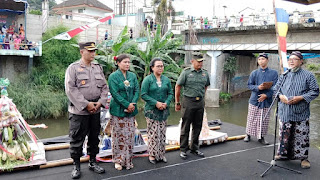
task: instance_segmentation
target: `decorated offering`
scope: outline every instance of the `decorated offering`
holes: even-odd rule
[[[0,105],[0,170],[9,170],[14,168],[19,165],[26,164],[33,160],[34,152],[26,138],[26,133],[30,137],[35,144],[36,140],[35,136],[28,126],[28,125],[22,117],[20,113],[17,109],[15,105],[10,98],[8,98],[7,86],[10,84],[9,80],[1,78],[0,81],[1,92]]]

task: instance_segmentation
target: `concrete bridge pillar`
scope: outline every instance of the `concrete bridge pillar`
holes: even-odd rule
[[[254,26],[255,24],[255,20],[254,19],[255,15],[254,14],[250,14],[252,15],[249,15],[249,20],[248,25],[250,26]]]
[[[294,11],[293,14],[293,24],[298,24],[299,22],[299,11]]]
[[[219,57],[222,53],[222,51],[207,51],[207,54],[211,60],[210,61],[210,65],[208,68],[210,69],[208,70],[210,73],[210,85],[207,90],[205,99],[206,101],[206,107],[219,107],[219,97],[220,89],[218,89],[218,86],[216,81],[218,64],[218,55]]]
[[[268,24],[272,25],[275,24],[275,17],[274,13],[270,13],[270,17],[269,15],[270,18]]]
[[[212,20],[212,26],[213,28],[217,28],[217,18],[215,16]]]
[[[232,15],[231,17],[230,15],[230,21],[228,26],[231,27],[235,27],[236,25],[236,17]]]
[[[316,11],[314,13],[315,22],[320,22],[320,9]]]

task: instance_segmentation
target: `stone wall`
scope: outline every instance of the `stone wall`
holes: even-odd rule
[[[15,81],[13,80],[20,74],[26,74],[28,71],[28,67],[29,57],[27,56],[0,56],[0,77],[3,78],[7,78],[11,81]]]
[[[257,69],[257,65],[256,58],[251,56],[238,55],[234,56],[237,58],[237,66],[238,68],[235,74],[231,79],[230,89],[229,90],[232,95],[236,95],[242,93],[246,91],[248,91],[247,83],[251,72],[256,69]],[[227,80],[227,76],[224,72],[224,80],[225,78],[223,89],[224,92],[227,92],[226,85]],[[230,56],[228,53],[226,58]]]
[[[27,18],[26,23],[27,23],[25,27],[26,27],[26,31],[27,39],[30,41],[34,42],[38,42],[42,40],[42,16],[39,15],[27,14]],[[25,22],[22,23],[25,24]]]

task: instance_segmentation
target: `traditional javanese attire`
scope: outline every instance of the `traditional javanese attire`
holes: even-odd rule
[[[148,144],[148,148],[149,156],[153,157],[158,161],[164,159],[166,140],[166,129],[167,119],[169,115],[169,106],[171,101],[173,97],[173,92],[169,78],[165,76],[161,75],[160,80],[162,81],[158,82],[154,74],[149,75],[143,80],[141,90],[141,95],[142,99],[146,102],[144,111],[147,123]],[[163,110],[159,110],[156,106],[157,102],[167,103],[167,108]]]
[[[134,144],[135,130],[135,116],[138,112],[137,106],[135,104],[135,110],[131,113],[127,113],[126,110],[130,103],[137,103],[139,96],[139,86],[136,75],[131,72],[126,71],[126,79],[120,70],[117,70],[109,76],[108,80],[110,92],[112,96],[110,104],[111,123],[112,127],[112,158],[114,163],[117,163],[129,169],[133,168],[132,160]]]
[[[267,111],[270,106],[272,102],[273,92],[272,87],[277,83],[278,75],[277,71],[267,68],[263,69],[259,67],[259,69],[253,71],[250,75],[248,82],[248,87],[251,91],[251,96],[249,100],[249,103],[247,119],[246,134],[252,136],[254,136],[260,139],[266,135],[268,130],[268,127],[270,119],[270,113],[267,115]],[[258,86],[265,82],[273,82],[271,89],[258,90]],[[266,93],[267,97],[263,102],[258,102],[259,95]],[[263,118],[266,116],[264,120]]]
[[[296,96],[301,96],[304,98],[299,103],[290,105],[279,101],[279,117],[280,125],[279,136],[280,144],[278,148],[278,154],[283,158],[295,159],[299,159],[303,160],[308,158],[309,145],[309,126],[310,106],[310,102],[314,99],[319,95],[319,87],[317,83],[316,79],[312,73],[306,70],[300,68],[296,68],[289,72],[286,76],[284,83],[280,90],[280,95],[284,95],[289,98]],[[281,84],[284,79],[283,74],[274,88],[274,93],[279,89]]]

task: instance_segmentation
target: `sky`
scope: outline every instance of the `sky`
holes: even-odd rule
[[[239,11],[240,11],[248,7],[255,9],[259,12],[264,8],[266,12],[273,12],[273,7],[272,0],[173,0],[173,5],[176,11],[185,11],[185,15],[200,17],[200,16],[207,17],[213,17],[213,12],[217,16],[224,16],[239,15]],[[320,2],[313,5],[304,5],[286,1],[282,0],[276,0],[276,7],[280,8],[284,8],[288,12],[292,12],[295,10],[304,11],[311,10],[315,11],[320,10]],[[113,9],[114,8],[113,4],[115,0],[98,0]],[[135,0],[137,6],[142,8],[144,0]],[[152,0],[147,0],[147,6],[150,5]],[[57,3],[61,3],[63,0],[56,0]],[[215,12],[212,10],[215,9]]]

